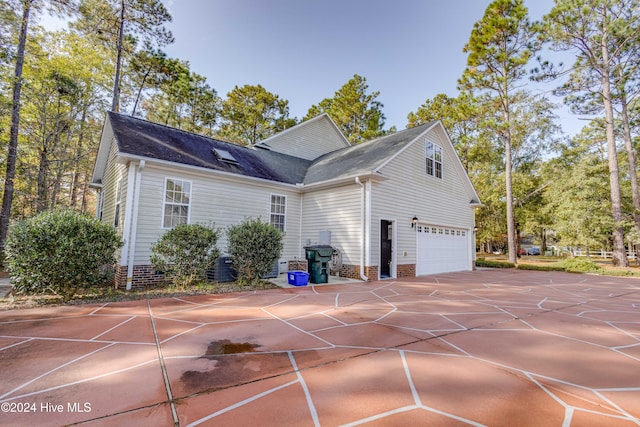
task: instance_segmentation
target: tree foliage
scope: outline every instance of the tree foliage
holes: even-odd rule
[[[542,211],[553,218],[553,228],[556,242],[562,246],[578,246],[588,249],[607,247],[613,226],[610,211],[610,204],[608,184],[608,169],[606,157],[606,148],[602,143],[605,139],[601,128],[594,126],[584,129],[582,133],[571,139],[567,145],[563,146],[560,155],[547,163],[544,174],[547,178],[548,185],[544,192],[545,203]]]
[[[134,50],[138,39],[142,40],[146,46],[158,45],[163,46],[173,42],[173,35],[163,26],[172,20],[171,15],[160,0],[81,0],[79,10],[81,17],[74,26],[86,34],[94,34],[97,41],[101,41],[114,52],[115,60],[115,71],[113,79],[113,85],[111,111],[120,111],[120,102],[121,80],[123,58]]]
[[[14,192],[14,183],[16,171],[21,108],[22,76],[25,59],[25,53],[31,16],[39,9],[44,7],[44,2],[36,0],[24,0],[1,4],[4,22],[12,22],[12,16],[20,16],[17,37],[17,47],[15,53],[15,65],[11,85],[12,90],[11,107],[11,121],[6,160],[6,168],[2,206],[0,210],[0,249],[4,245],[10,221]],[[74,4],[71,0],[52,0],[46,4],[51,12],[62,13]],[[12,12],[9,8],[13,8]]]
[[[188,63],[171,59],[163,59],[157,58],[157,65],[161,67],[161,74],[156,77],[156,90],[142,106],[148,120],[192,132],[212,137],[217,131],[216,125],[219,119],[220,109],[220,100],[216,91],[207,84],[204,77],[189,70]]]
[[[385,117],[382,111],[383,105],[377,99],[380,92],[367,93],[368,87],[365,78],[356,74],[334,94],[334,98],[325,98],[318,104],[311,107],[304,118],[305,121],[324,113],[328,114],[351,143],[358,143],[372,139],[386,133],[383,129],[385,121]]]
[[[475,93],[485,106],[487,112],[494,112],[484,120],[483,126],[492,130],[504,148],[504,171],[507,237],[510,262],[516,263],[517,249],[516,225],[513,187],[515,162],[519,151],[523,152],[527,142],[531,140],[529,132],[535,128],[530,121],[540,118],[530,114],[532,110],[545,116],[546,112],[534,106],[535,100],[527,92],[518,88],[527,71],[526,66],[537,48],[535,44],[535,26],[528,20],[528,11],[522,0],[494,0],[487,8],[482,19],[475,24],[468,42],[463,51],[468,52],[467,67],[459,81],[460,88]]]
[[[227,98],[223,101],[220,114],[222,121],[218,134],[222,138],[245,145],[252,145],[281,131],[293,126],[297,123],[296,119],[289,117],[289,110],[288,101],[282,99],[277,95],[270,92],[260,85],[245,85],[241,87],[236,86],[232,91],[227,94]]]
[[[613,264],[628,267],[623,226],[624,220],[615,128],[616,115],[614,110],[616,90],[624,88],[627,72],[637,73],[637,66],[629,68],[620,66],[624,63],[631,63],[626,58],[637,49],[639,3],[635,0],[614,1],[608,0],[558,0],[551,12],[544,17],[544,40],[548,42],[553,49],[561,51],[570,51],[576,54],[576,64],[566,72],[548,62],[543,62],[538,77],[542,79],[556,79],[568,74],[568,78],[557,90],[565,96],[566,102],[571,104],[574,110],[595,112],[600,110],[603,114],[602,124],[606,136],[612,221],[614,225],[612,234],[613,238]],[[636,194],[638,205],[640,207],[640,197]]]

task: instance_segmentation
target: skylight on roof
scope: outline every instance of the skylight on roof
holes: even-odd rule
[[[223,149],[213,148],[213,151],[217,158],[222,161],[227,163],[238,164],[238,162],[232,154],[228,151]]]

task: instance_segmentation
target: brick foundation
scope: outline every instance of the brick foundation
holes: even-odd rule
[[[163,285],[166,283],[164,274],[156,272],[154,268],[150,265],[135,265],[133,272],[132,288],[138,289]],[[127,266],[121,266],[117,265],[115,268],[114,287],[119,288],[126,288],[127,280]],[[342,277],[360,280],[360,265],[355,265],[343,264],[340,273],[340,277]],[[415,277],[416,273],[415,264],[397,265],[397,277]],[[307,265],[306,260],[288,260],[288,267],[289,271],[307,271]],[[378,280],[379,274],[378,266],[366,266],[363,273],[368,277],[370,281]]]
[[[351,265],[343,264],[341,269],[340,272],[340,277],[342,277],[354,279],[360,279],[359,266],[357,265]]]
[[[307,271],[307,261],[304,259],[299,259],[301,260],[295,259],[297,260],[289,260],[288,263],[288,271]]]
[[[342,277],[356,279],[360,279],[360,265],[343,265],[340,275]],[[397,278],[406,277],[416,277],[416,268],[415,264],[403,264],[397,266]],[[374,280],[378,280],[379,274],[378,266],[366,266],[363,273],[368,277],[370,281]]]
[[[378,266],[365,266],[364,273],[367,278],[371,281],[378,280],[379,278],[379,273]]]
[[[127,266],[125,266],[115,265],[114,270],[114,277],[113,282],[115,288],[126,288]]]
[[[414,264],[403,264],[397,266],[397,276],[398,278],[405,277],[416,277],[416,265]]]
[[[342,277],[360,280],[360,265],[351,265],[343,264],[340,274],[340,277]],[[364,270],[364,274],[368,277],[369,281],[378,280],[378,266],[365,266]]]
[[[159,273],[150,265],[138,265],[133,268],[132,288],[139,289],[157,286],[165,284],[165,277],[163,273]],[[127,282],[127,274],[128,266],[116,266],[114,282],[116,288],[126,288]]]

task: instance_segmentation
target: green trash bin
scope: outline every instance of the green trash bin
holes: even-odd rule
[[[329,263],[333,254],[333,250],[332,246],[322,245],[305,247],[310,282],[317,284],[328,283]]]

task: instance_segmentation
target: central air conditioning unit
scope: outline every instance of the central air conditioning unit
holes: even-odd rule
[[[206,273],[206,277],[208,281],[219,282],[231,282],[237,280],[237,274],[233,266],[231,257],[219,257],[216,262],[213,268],[209,269]]]

